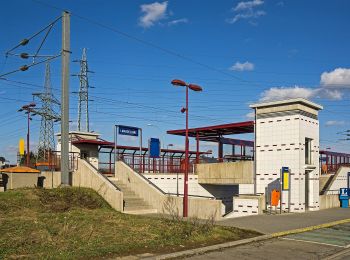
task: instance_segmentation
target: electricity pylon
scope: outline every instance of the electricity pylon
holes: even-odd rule
[[[79,98],[78,105],[78,109],[77,130],[80,131],[84,131],[89,132],[89,94],[88,92],[90,87],[89,84],[88,77],[88,73],[92,71],[88,71],[88,65],[86,52],[86,48],[83,48],[82,59],[77,61],[75,61],[80,63],[80,73],[74,76],[78,76],[80,83],[79,91],[78,94]]]
[[[37,114],[41,116],[41,124],[39,140],[38,149],[38,161],[46,161],[49,159],[49,155],[52,150],[53,152],[55,148],[53,122],[61,120],[59,114],[55,113],[53,109],[53,104],[60,105],[60,103],[53,95],[51,89],[51,84],[50,65],[48,62],[46,63],[44,93],[33,93],[33,96],[39,98],[42,104],[41,108],[33,109],[33,115]]]

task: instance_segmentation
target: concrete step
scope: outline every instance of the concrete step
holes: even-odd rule
[[[152,208],[151,206],[146,203],[143,199],[138,196],[133,192],[132,188],[123,183],[115,177],[111,177],[110,180],[122,191],[124,200],[124,211],[122,212],[129,214],[146,214],[157,213],[157,210]]]
[[[157,213],[157,209],[145,209],[141,210],[140,209],[136,210],[124,210],[124,213],[128,214],[137,215],[150,214]]]
[[[130,198],[124,198],[125,201],[129,203],[136,203],[143,204],[147,204],[145,201],[140,198],[134,198],[128,199]]]
[[[125,200],[125,207],[133,206],[138,207],[149,207],[149,205],[142,200],[134,201],[129,201]]]
[[[147,205],[128,205],[130,206],[125,206],[124,210],[127,211],[134,210],[132,211],[141,210],[148,209],[152,209],[152,207]]]

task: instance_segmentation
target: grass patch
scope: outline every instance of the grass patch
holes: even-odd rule
[[[113,210],[97,193],[88,189],[78,188],[62,188],[53,190],[35,189],[25,189],[0,193],[0,259],[13,258],[38,259],[46,258],[63,259],[90,259],[98,257],[106,257],[122,256],[131,254],[168,252],[251,237],[259,235],[258,233],[234,228],[204,225],[199,221],[176,221],[169,219],[161,219],[122,214]]]

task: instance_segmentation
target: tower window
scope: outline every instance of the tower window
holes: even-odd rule
[[[312,164],[311,155],[312,141],[313,140],[309,138],[305,138],[305,164],[309,165]]]

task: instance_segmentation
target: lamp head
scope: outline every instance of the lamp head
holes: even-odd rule
[[[175,86],[187,86],[187,85],[184,81],[177,79],[175,79],[171,81],[171,84]]]
[[[199,86],[195,84],[189,84],[188,86],[191,90],[196,91],[202,91],[202,88]]]

